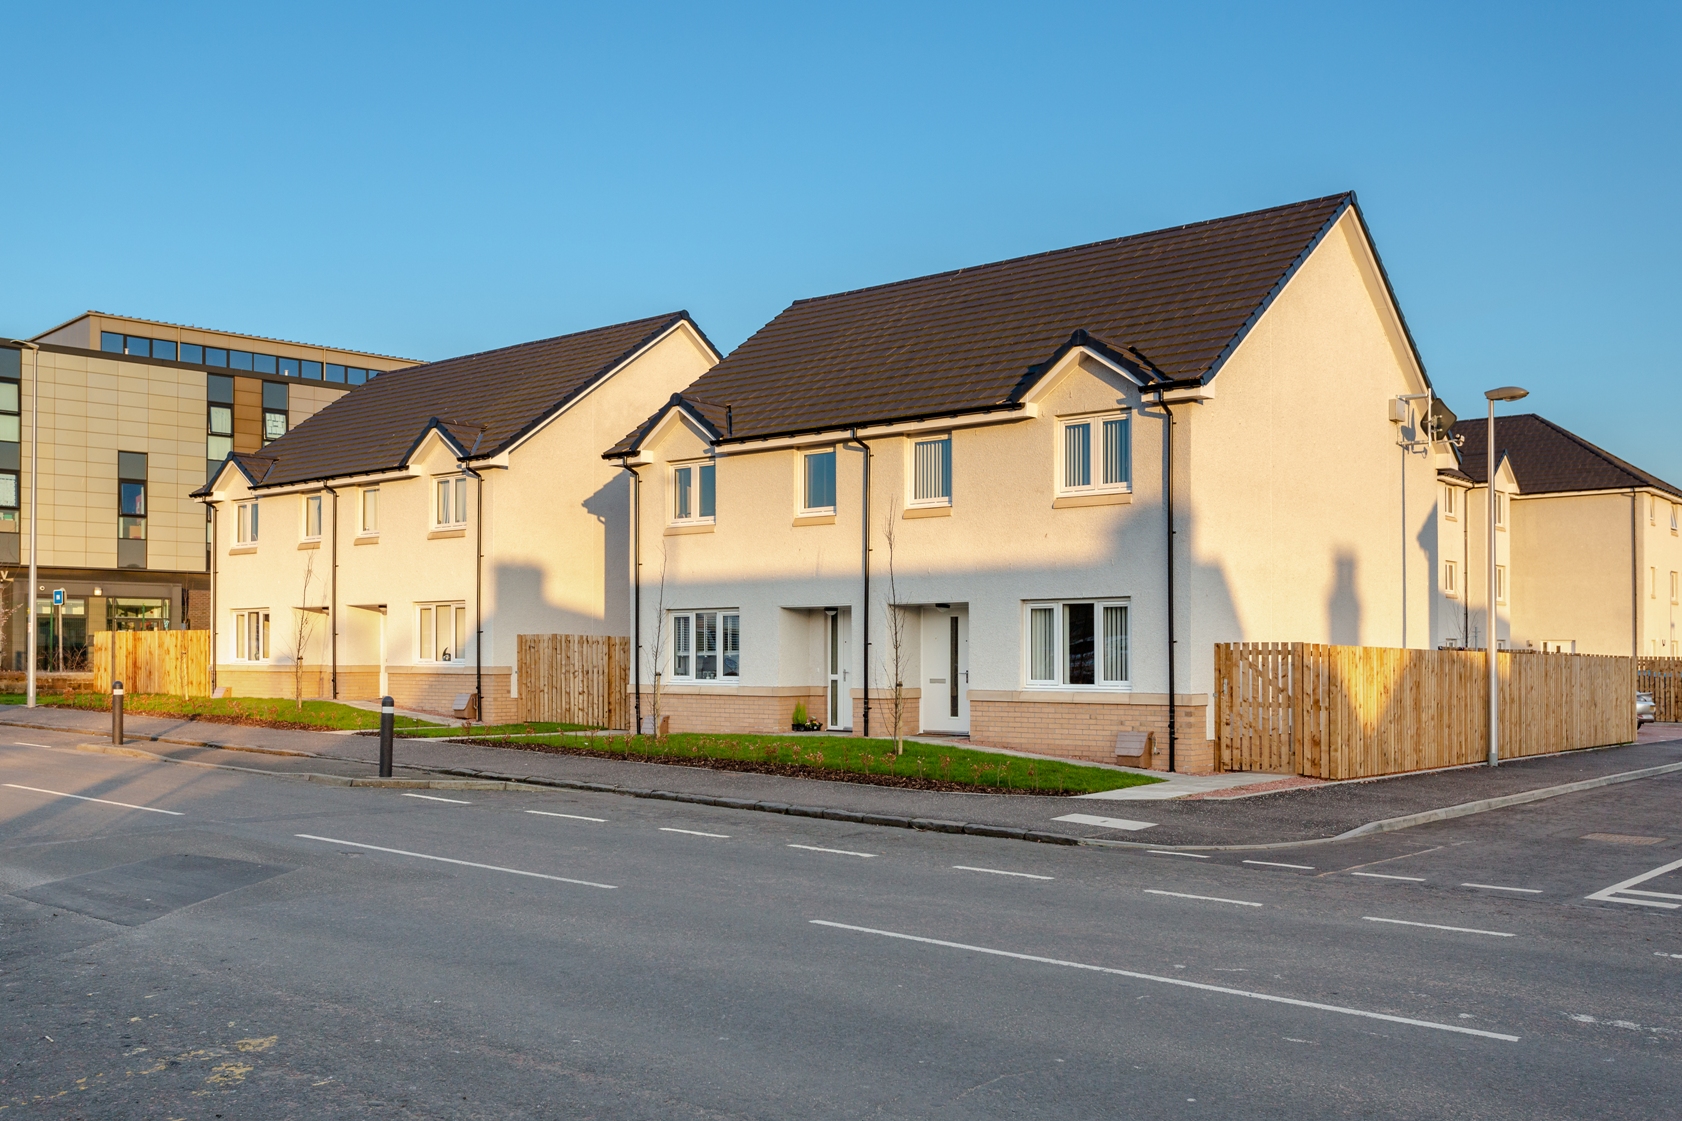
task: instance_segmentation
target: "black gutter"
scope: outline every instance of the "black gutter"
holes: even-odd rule
[[[483,616],[482,607],[483,518],[484,476],[460,460],[464,472],[477,479],[475,522],[476,538],[475,577],[475,705],[477,710],[474,714],[480,723],[484,723],[484,701],[482,683]]]

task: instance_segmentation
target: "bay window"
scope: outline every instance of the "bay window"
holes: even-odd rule
[[[679,681],[715,681],[734,684],[740,679],[740,616],[738,611],[695,611],[673,613],[670,617],[672,649],[672,679]]]
[[[1104,688],[1128,688],[1130,681],[1128,638],[1128,604],[1123,601],[1070,601],[1026,604],[1027,683],[1034,687],[1062,686]]]

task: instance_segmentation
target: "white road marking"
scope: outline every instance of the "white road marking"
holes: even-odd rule
[[[1149,854],[1187,857],[1197,859],[1210,859],[1209,856],[1191,853],[1162,850],[1146,850]]]
[[[1515,937],[1514,933],[1490,931],[1472,928],[1463,928],[1437,924],[1368,916],[1363,916],[1364,921],[1368,921],[1433,929],[1452,932],[1465,933],[1501,937]]]
[[[1314,870],[1314,866],[1306,866],[1274,862],[1251,860],[1247,859],[1243,861],[1244,864],[1300,870]]]
[[[186,816],[181,812],[125,803],[75,794],[25,786],[5,782],[6,787],[38,793],[120,807],[175,816]]]
[[[1053,880],[1055,877],[1018,872],[971,866],[952,866],[954,870],[962,870],[1047,881]]]
[[[1670,893],[1655,892],[1632,889],[1625,889],[1623,894],[1655,898],[1682,900],[1682,895]]]
[[[1467,882],[1460,885],[1461,887],[1532,894],[1539,894],[1543,893],[1542,889],[1529,889],[1525,888]]]
[[[1413,882],[1425,882],[1423,877],[1400,876],[1363,872],[1351,872],[1350,875],[1368,878],[1377,878],[1391,880]]]
[[[406,792],[402,796],[439,802],[455,804],[468,805],[473,803],[468,801],[448,798],[415,793]]]
[[[703,837],[721,839],[730,839],[728,835],[685,829],[669,827],[660,827],[660,831],[670,832]]]
[[[606,819],[548,811],[528,810],[523,811],[529,814],[588,821],[598,823],[606,823]]]
[[[1052,820],[1088,825],[1113,830],[1138,831],[1155,827],[1155,823],[1127,819],[1111,818],[1078,813],[1074,813],[1057,817]]]
[[[1682,904],[1662,901],[1657,899],[1618,898],[1618,894],[1637,894],[1629,890],[1637,885],[1682,867],[1682,860],[1677,860],[1648,872],[1631,878],[1586,896],[1587,900],[1616,902],[1673,909],[1682,908]]]
[[[822,920],[808,920],[816,925],[947,948],[1124,977],[1196,990],[1240,997],[1268,1002],[1516,1043],[1519,1037],[1451,1024],[1440,1023],[1209,984],[1182,979],[977,946]]]
[[[787,847],[805,850],[865,858],[874,858],[877,854],[858,852],[791,843]]]
[[[1219,902],[1254,907],[1262,907],[1263,903],[1237,900],[1153,889],[1144,889],[1146,893],[1188,899]]]
[[[27,746],[50,749],[49,745],[44,745],[32,743],[25,741],[14,741],[14,745]]]
[[[468,861],[332,838],[297,833],[298,838],[335,844],[463,866],[604,889],[616,889],[617,885],[612,885]]]
[[[1660,951],[1662,952],[1655,952],[1655,956],[1673,959],[1682,959],[1682,954],[1675,954],[1667,953]]]

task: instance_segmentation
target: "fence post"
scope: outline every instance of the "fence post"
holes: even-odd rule
[[[122,681],[118,680],[113,682],[112,703],[112,730],[111,737],[113,746],[120,746],[124,743],[123,722],[123,710],[124,688]]]
[[[394,702],[392,697],[385,695],[382,699],[379,740],[379,777],[386,778],[392,777],[393,765],[394,713]]]

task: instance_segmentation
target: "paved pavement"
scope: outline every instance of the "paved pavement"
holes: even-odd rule
[[[398,741],[399,775],[444,774],[550,782],[570,782],[673,792],[687,796],[802,805],[863,814],[960,822],[1162,847],[1276,844],[1330,838],[1376,821],[1682,761],[1682,725],[1648,732],[1647,741],[1625,747],[1505,763],[1498,768],[1475,767],[1367,782],[1322,784],[1233,800],[1202,799],[1120,804],[1085,798],[910,791],[869,785],[716,771],[696,767],[544,753],[510,748],[419,740]],[[129,737],[160,736],[167,740],[148,748],[172,757],[261,769],[373,775],[378,745],[372,737],[286,731],[137,716],[126,721]],[[0,724],[45,724],[71,736],[54,744],[78,743],[109,732],[108,716],[73,710],[0,708]],[[168,739],[209,740],[234,746],[309,753],[299,758],[186,747]],[[49,738],[19,731],[15,739],[49,742]]]
[[[1661,1118],[1682,1115],[1682,907],[1681,774],[1372,837],[1270,852],[1194,854],[1036,845],[572,791],[446,792],[334,787],[0,742],[0,1102],[26,1116],[102,1117],[1125,1118]]]

